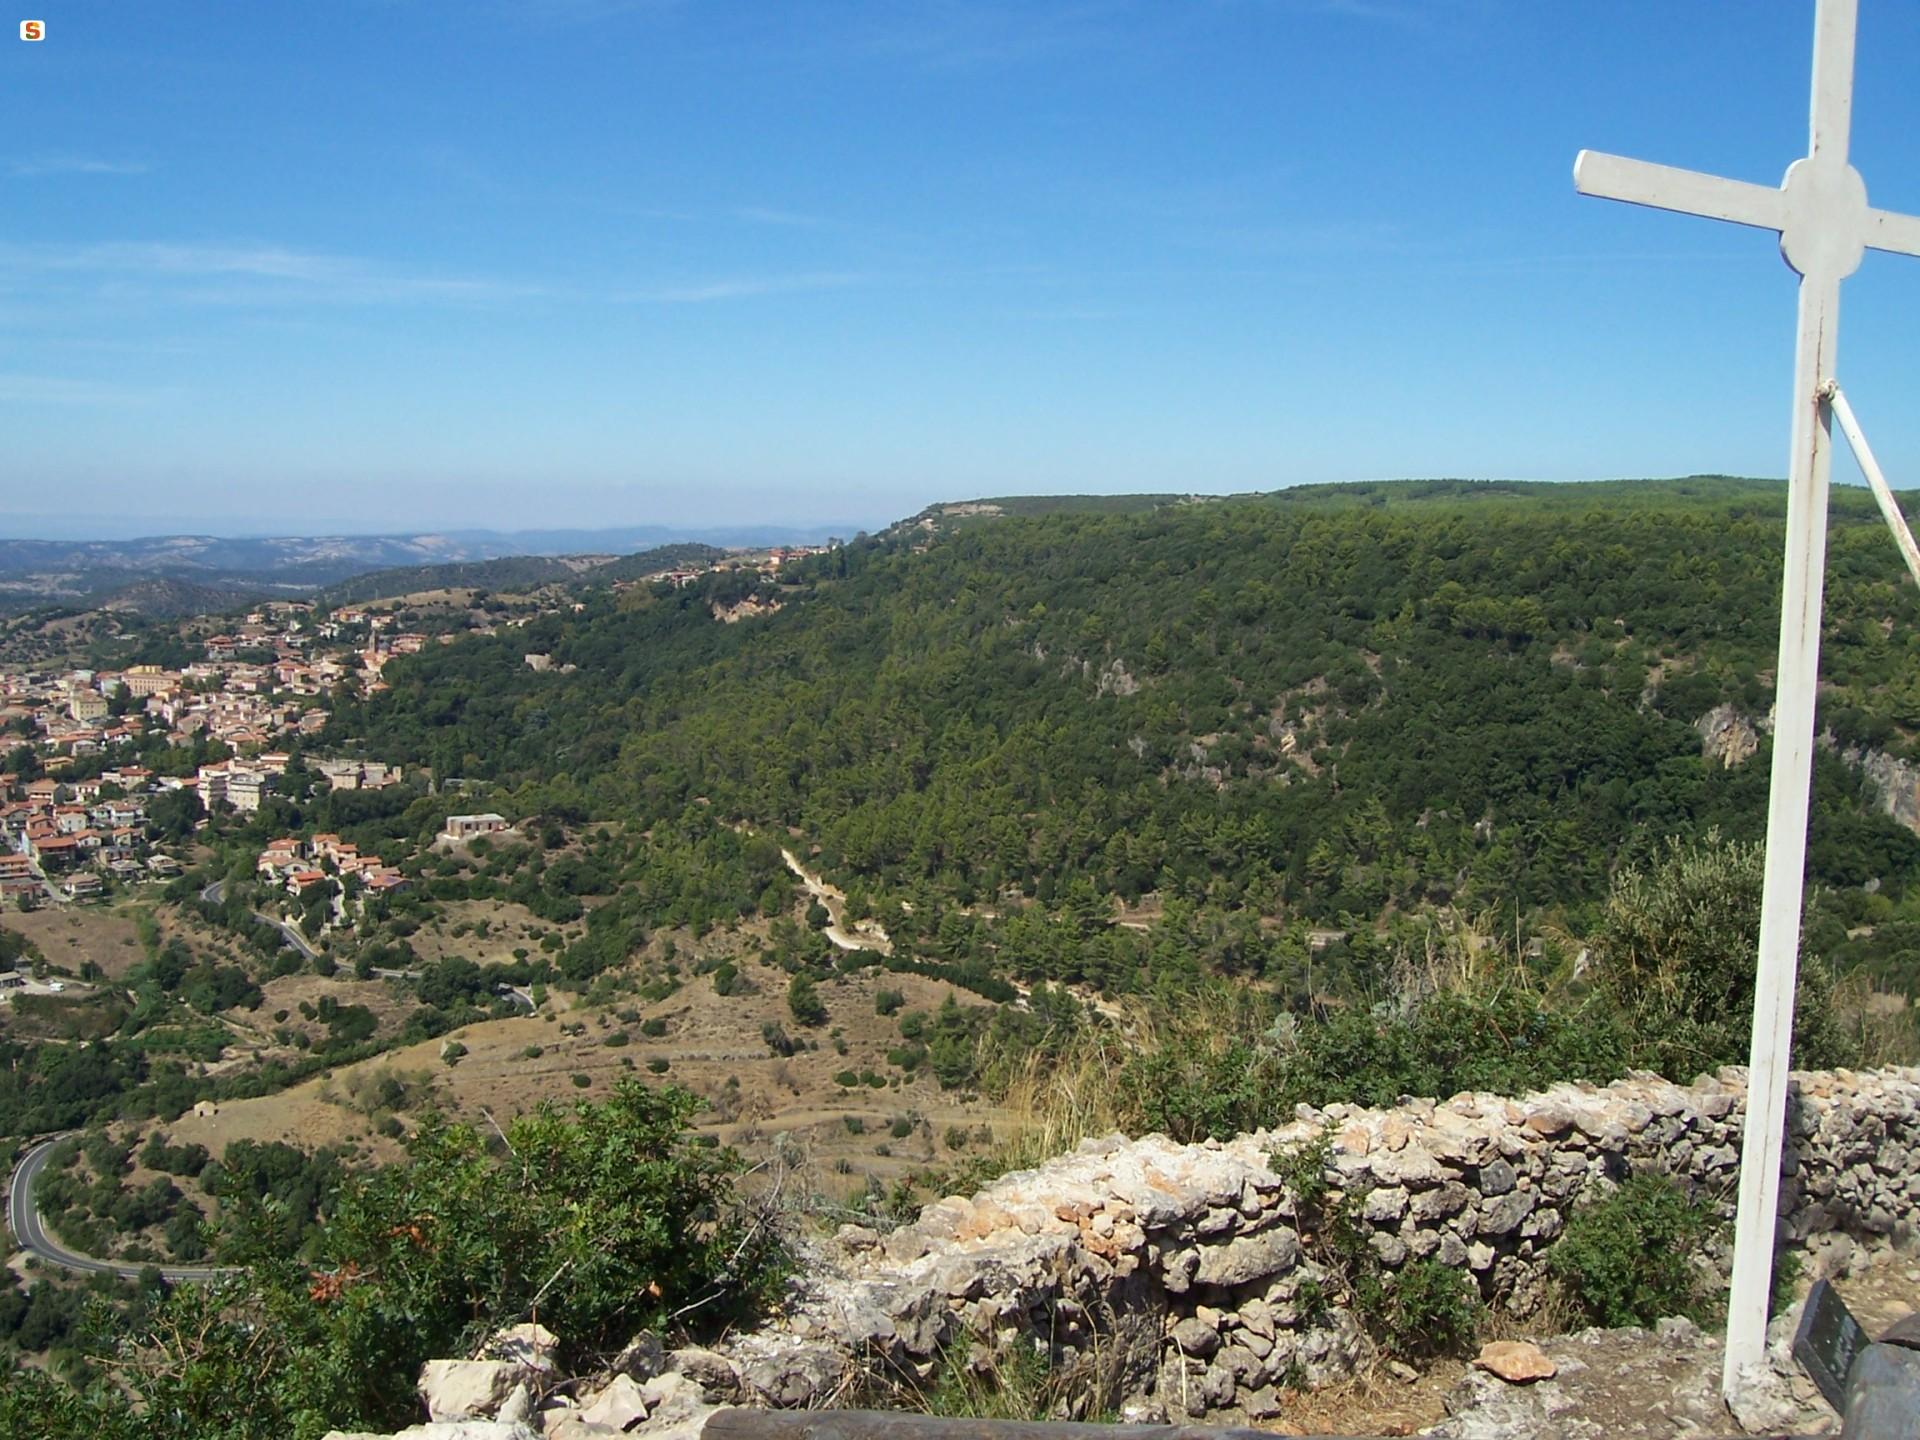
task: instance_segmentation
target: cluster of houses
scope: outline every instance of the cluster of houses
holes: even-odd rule
[[[376,856],[360,854],[357,846],[342,841],[336,833],[320,833],[307,842],[294,837],[277,838],[263,849],[256,861],[256,873],[287,890],[296,899],[330,879],[324,864],[331,862],[333,873],[343,881],[356,877],[363,890],[374,895],[393,893],[409,883],[402,873]]]
[[[733,553],[711,563],[664,570],[630,581],[615,582],[613,589],[623,592],[636,586],[667,582],[678,588],[689,586],[715,570],[750,570],[763,576],[776,577],[784,567],[803,558],[829,552],[837,542],[819,545],[796,545],[772,548],[764,552]]]
[[[268,752],[200,766],[194,775],[161,777],[148,768],[131,764],[103,770],[97,777],[75,779],[51,775],[29,781],[0,772],[0,904],[56,888],[72,899],[102,894],[108,876],[126,883],[178,875],[182,867],[174,858],[154,851],[149,841],[148,806],[154,795],[171,789],[196,793],[205,808],[254,812],[289,765],[286,752]],[[339,876],[356,876],[369,893],[389,893],[407,883],[398,870],[331,835],[320,835],[307,848],[292,840],[277,841],[261,856],[260,867],[297,895],[325,877],[318,864],[330,860]],[[319,761],[313,766],[336,789],[380,788],[402,782],[401,767],[360,760]]]
[[[0,774],[0,902],[38,894],[54,884],[72,898],[101,894],[107,874],[126,882],[179,874],[179,865],[169,857],[152,853],[147,841],[147,803],[157,784],[151,770],[129,766],[68,785],[48,777],[26,782],[11,774]]]
[[[425,633],[393,632],[393,616],[346,608],[319,619],[308,602],[276,602],[246,616],[243,625],[203,640],[204,659],[175,669],[146,663],[121,670],[0,671],[0,727],[24,721],[40,749],[57,757],[100,753],[139,737],[150,724],[162,728],[171,744],[184,745],[205,737],[239,750],[270,747],[284,737],[317,733],[329,719],[323,702],[343,680],[361,684],[369,694],[385,687],[379,673],[393,656],[416,653],[431,642]]]

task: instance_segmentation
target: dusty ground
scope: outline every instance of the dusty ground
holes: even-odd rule
[[[31,912],[7,911],[4,926],[30,939],[51,965],[75,973],[89,960],[98,965],[109,978],[118,978],[144,959],[130,915],[131,906],[125,902],[115,905],[86,905],[44,906]]]
[[[1504,1325],[1501,1338],[1533,1338],[1562,1369],[1558,1376],[1533,1386],[1509,1386],[1458,1361],[1441,1362],[1408,1383],[1381,1369],[1348,1384],[1318,1392],[1289,1394],[1285,1414],[1271,1427],[1281,1434],[1392,1436],[1431,1432],[1444,1440],[1515,1440],[1537,1436],[1560,1440],[1677,1440],[1690,1436],[1735,1436],[1744,1433],[1719,1400],[1721,1352],[1719,1336],[1669,1322],[1665,1334],[1643,1330],[1591,1331],[1554,1337]],[[1882,1252],[1850,1276],[1835,1278],[1835,1288],[1872,1337],[1920,1306],[1920,1258]],[[1829,1416],[1815,1403],[1795,1418],[1793,1433],[1817,1434]],[[1811,1382],[1801,1383],[1802,1399],[1811,1396]]]

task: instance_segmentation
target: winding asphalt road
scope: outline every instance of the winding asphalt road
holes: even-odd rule
[[[25,1154],[14,1171],[9,1192],[8,1223],[19,1247],[40,1258],[70,1270],[87,1273],[101,1273],[132,1279],[150,1267],[146,1264],[103,1260],[71,1251],[50,1236],[33,1197],[33,1187],[49,1159],[52,1149],[66,1136],[55,1136],[36,1145]],[[168,1282],[203,1282],[238,1272],[212,1267],[159,1265],[155,1267]]]
[[[308,961],[318,959],[319,955],[298,929],[287,922],[265,912],[253,910],[251,914],[255,919],[278,930],[286,942],[298,951]],[[222,904],[227,881],[221,880],[205,886],[200,893],[200,897],[206,904],[217,905]]]

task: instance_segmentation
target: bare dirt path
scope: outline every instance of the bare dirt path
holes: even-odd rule
[[[885,930],[875,921],[857,922],[850,931],[845,922],[845,894],[805,867],[791,849],[782,846],[782,856],[789,869],[801,880],[811,896],[827,908],[831,920],[823,932],[828,940],[838,948],[849,951],[872,951],[891,956],[893,943]]]

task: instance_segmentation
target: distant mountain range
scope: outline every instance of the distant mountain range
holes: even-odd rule
[[[527,556],[524,579],[565,578],[613,557],[679,545],[738,547],[816,543],[831,537],[828,528],[726,527],[690,533],[661,526],[629,526],[602,530],[466,531],[388,535],[235,538],[200,535],[172,535],[123,540],[79,541],[0,539],[0,613],[49,606],[122,608],[156,615],[231,608],[252,598],[306,595],[373,572],[416,568],[444,573],[443,583],[486,583],[439,569]],[[554,560],[543,566],[542,557],[591,556],[585,566]]]

